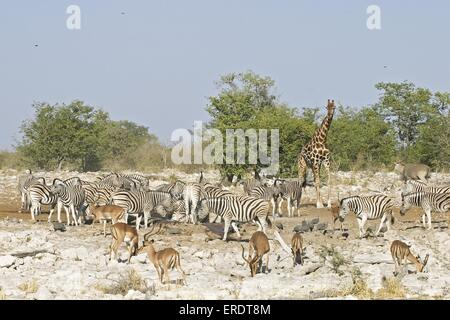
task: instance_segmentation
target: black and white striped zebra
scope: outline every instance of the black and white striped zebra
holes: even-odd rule
[[[287,200],[288,217],[292,217],[294,210],[297,210],[297,216],[300,216],[299,209],[302,195],[302,191],[305,184],[299,181],[287,181],[279,185],[280,191],[281,200],[279,202],[278,211],[281,212],[281,206],[284,200]]]
[[[442,187],[430,186],[423,182],[418,180],[408,180],[405,184],[402,189],[402,193],[405,194],[417,192],[436,193],[450,193],[450,186]]]
[[[245,180],[242,182],[243,189],[245,194],[250,195],[250,192],[256,187],[264,186],[264,183],[260,180],[254,178],[250,178]]]
[[[250,192],[249,196],[261,199],[266,201],[270,201],[272,205],[272,217],[275,218],[275,216],[277,209],[277,202],[280,194],[280,190],[279,187],[273,186],[267,187],[269,186],[261,186],[253,188]]]
[[[428,229],[432,229],[431,220],[431,212],[446,212],[450,210],[450,193],[437,193],[417,192],[413,192],[415,193],[402,194],[402,205],[400,209],[400,214],[405,215],[408,210],[414,206],[423,208],[422,221],[424,228],[426,228],[426,218],[428,218]]]
[[[140,187],[141,187],[143,191],[149,191],[149,179],[146,177],[142,175],[138,174],[119,174],[119,176],[135,181],[139,188]]]
[[[158,206],[163,206],[167,210],[172,210],[175,202],[171,194],[167,192],[157,191],[117,191],[112,196],[112,204],[119,206],[127,210],[125,217],[126,222],[128,219],[128,215],[131,214],[136,216],[136,229],[139,229],[142,213],[144,216],[144,225],[147,229],[147,224],[150,217],[150,213]]]
[[[27,174],[20,177],[19,176],[18,183],[18,189],[21,195],[21,207],[19,210],[20,213],[27,210],[30,210],[31,206],[31,201],[29,195],[29,187],[35,184],[45,184],[45,179],[42,177],[36,177],[31,174],[31,171],[27,171]]]
[[[183,198],[185,202],[185,206],[186,212],[188,219],[191,223],[196,224],[197,220],[197,216],[198,206],[199,201],[202,197],[202,185],[198,183],[189,183],[185,185],[183,193]]]
[[[75,179],[68,182],[69,184],[59,179],[54,179],[50,190],[53,194],[57,195],[63,206],[66,212],[67,218],[67,224],[70,225],[70,212],[72,215],[72,217],[76,226],[81,222],[81,214],[83,213],[85,200],[85,194],[83,189],[81,185],[81,181],[78,177],[79,182]],[[60,221],[60,210],[58,210],[58,221]],[[48,219],[51,220],[51,214]]]
[[[221,189],[220,187],[216,186],[213,185],[209,183],[205,183],[203,186],[203,190],[205,198],[210,198],[231,197],[235,197],[236,195],[230,191]],[[222,219],[222,217],[213,213],[207,216],[209,216],[209,222],[212,223],[220,223]],[[200,220],[204,219],[206,217],[200,216]]]
[[[354,212],[356,215],[359,227],[360,237],[363,237],[365,233],[364,226],[367,220],[372,220],[381,218],[380,224],[375,235],[378,235],[385,221],[386,221],[388,230],[390,229],[390,226],[394,221],[392,214],[393,205],[393,201],[385,195],[374,195],[372,196],[353,196],[342,199],[340,203],[339,217],[342,222],[349,212]]]
[[[180,180],[179,180],[174,181],[176,182],[163,184],[155,188],[156,191],[162,191],[171,193],[175,198],[181,199],[183,195],[184,189],[186,184],[184,182]]]
[[[200,200],[200,211],[212,212],[221,216],[224,220],[224,233],[223,240],[227,240],[227,235],[230,224],[240,239],[241,238],[236,222],[247,222],[252,221],[257,222],[259,226],[258,230],[265,232],[266,221],[269,225],[272,225],[268,217],[269,213],[269,206],[268,202],[261,199],[254,198],[249,196],[238,196],[234,197],[206,198]]]
[[[133,180],[122,175],[117,173],[112,173],[103,178],[99,181],[104,184],[105,184],[110,187],[114,187],[118,189],[128,190],[133,191],[140,191],[140,184],[135,180]]]
[[[44,178],[43,183],[36,183],[29,186],[27,190],[31,205],[30,214],[31,212],[31,218],[34,222],[36,215],[41,214],[41,205],[50,205],[50,217],[53,212],[58,204],[58,196],[52,193],[49,186],[47,186]]]

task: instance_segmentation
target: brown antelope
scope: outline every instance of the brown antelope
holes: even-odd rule
[[[126,210],[121,207],[114,205],[105,205],[101,206],[89,205],[90,214],[94,216],[92,223],[93,228],[96,221],[103,222],[103,228],[104,232],[103,233],[106,238],[106,227],[107,221],[111,221],[112,225],[123,219]]]
[[[259,264],[258,270],[262,269],[262,259],[265,254],[267,254],[266,266],[265,273],[269,272],[268,271],[269,265],[269,254],[270,248],[268,239],[265,233],[261,231],[258,231],[254,233],[249,241],[249,253],[248,258],[245,259],[244,248],[241,244],[242,250],[242,255],[243,259],[247,262],[250,268],[252,278],[257,272],[257,264]],[[253,256],[253,250],[256,253]]]
[[[414,256],[411,252],[408,245],[403,242],[399,240],[396,240],[392,242],[390,250],[395,264],[395,270],[394,274],[396,274],[398,270],[405,262],[409,261],[415,264],[417,272],[422,272],[427,263],[429,257],[428,253],[422,263],[420,256]]]
[[[180,262],[180,257],[179,252],[172,248],[166,248],[160,251],[156,251],[152,243],[154,242],[153,240],[149,241],[147,240],[151,233],[151,231],[144,236],[144,241],[143,246],[137,251],[137,255],[143,252],[146,252],[149,259],[153,264],[158,274],[158,276],[162,284],[164,284],[164,276],[169,284],[170,284],[169,272],[175,268],[182,274],[183,281],[186,285],[185,274],[181,267]]]
[[[300,233],[295,233],[292,238],[291,243],[291,249],[293,256],[293,265],[295,268],[296,264],[298,264],[302,265],[303,263],[302,255],[303,251],[303,238]]]
[[[127,245],[129,253],[128,264],[130,261],[132,256],[136,254],[138,247],[138,233],[136,228],[128,225],[125,223],[119,222],[111,225],[111,232],[113,239],[112,243],[110,247],[110,260],[112,259],[112,255],[114,252],[114,259],[116,259],[118,249],[121,244],[125,241]]]
[[[331,212],[333,227],[333,231],[336,229],[335,224],[336,226],[336,221],[339,220],[340,224],[340,229],[342,233],[343,229],[343,221],[339,216],[339,212],[340,208],[339,203],[333,203],[330,208]]]

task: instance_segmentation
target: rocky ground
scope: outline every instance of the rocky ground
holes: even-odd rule
[[[393,298],[450,299],[450,238],[448,213],[433,215],[433,231],[422,229],[419,209],[413,209],[401,218],[397,209],[393,212],[396,220],[392,230],[377,238],[358,239],[355,215],[349,215],[344,224],[344,231],[333,230],[328,209],[314,208],[314,188],[306,188],[299,217],[288,218],[284,216],[276,220],[282,238],[289,245],[295,227],[299,228],[304,220],[308,224],[315,218],[319,218],[319,222],[303,233],[306,248],[303,265],[294,267],[290,254],[284,251],[273,236],[273,230],[269,231],[271,248],[268,274],[261,273],[252,278],[241,256],[241,242],[247,250],[247,242],[257,227],[250,224],[241,225],[243,240],[239,243],[232,232],[228,243],[221,240],[221,225],[204,225],[168,224],[154,237],[156,250],[171,246],[180,252],[181,265],[187,275],[186,286],[175,280],[180,278],[176,271],[171,272],[171,285],[163,285],[158,282],[156,271],[144,253],[132,258],[131,263],[108,261],[108,249],[112,236],[103,237],[100,224],[70,227],[64,232],[53,230],[53,225],[46,222],[47,214],[39,215],[39,223],[30,223],[29,213],[18,214],[19,197],[15,186],[18,172],[12,171],[0,172],[0,299],[265,299],[378,299]],[[394,198],[398,205],[400,183],[395,173],[350,173],[338,172],[333,178],[332,200],[352,194],[366,195],[381,192]],[[409,272],[393,277],[394,265],[388,248],[395,238],[411,244],[413,253],[430,257],[424,273],[416,273],[413,264],[408,265]],[[180,179],[195,181],[198,176],[166,171],[155,177],[151,184],[157,185],[175,173]],[[77,175],[86,180],[94,180],[97,174],[65,172],[41,174],[50,179],[57,176],[65,178]],[[434,174],[431,181],[438,184],[450,184],[450,175]],[[206,180],[215,181],[218,173],[210,172],[205,175]],[[123,245],[120,250],[121,259],[127,259],[127,253]],[[375,231],[377,221],[365,225]],[[322,187],[322,193],[326,200],[327,188]],[[140,238],[148,231],[140,229]]]

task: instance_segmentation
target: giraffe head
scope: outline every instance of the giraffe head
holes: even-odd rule
[[[327,107],[328,113],[330,113],[334,112],[335,108],[335,105],[334,100],[332,100],[328,99]]]

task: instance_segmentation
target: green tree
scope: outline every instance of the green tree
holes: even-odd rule
[[[448,101],[448,96],[440,93],[433,94],[430,90],[423,88],[416,87],[413,83],[408,82],[396,83],[384,83],[382,82],[375,85],[376,89],[381,91],[379,102],[375,105],[386,121],[393,125],[397,133],[403,155],[406,160],[412,160],[416,157],[411,152],[411,148],[416,142],[419,135],[419,127],[425,123],[442,109]]]
[[[46,169],[62,168],[63,164],[67,166],[85,171],[99,170],[100,168],[121,169],[129,169],[146,166],[145,161],[152,161],[152,165],[159,165],[164,159],[157,160],[165,152],[155,136],[149,133],[148,128],[129,121],[112,121],[106,112],[85,105],[80,101],[75,101],[68,105],[50,105],[46,103],[38,103],[33,106],[35,110],[35,119],[24,122],[21,128],[23,138],[17,149],[28,166]]]
[[[417,154],[418,160],[424,163],[428,164],[437,169],[444,169],[448,170],[450,167],[450,111],[448,102],[445,108],[440,108],[441,112],[430,118],[424,125],[420,126],[418,139],[414,147],[414,153]]]
[[[55,168],[61,169],[64,162],[72,163],[77,162],[82,162],[87,156],[95,151],[95,143],[91,143],[94,139],[87,139],[91,134],[94,124],[93,120],[96,112],[93,107],[87,106],[80,101],[75,101],[68,105],[50,105],[46,103],[38,103],[33,105],[36,115],[35,119],[30,121],[25,121],[22,125],[21,130],[24,138],[17,149],[24,155],[28,162],[37,166],[37,167],[46,169]]]
[[[384,120],[374,107],[366,107],[357,111],[353,109],[347,108],[339,107],[329,133],[329,143],[332,154],[333,162],[342,170],[350,170],[365,169],[389,165],[393,162],[396,152],[396,146],[395,133],[392,126]]]
[[[297,116],[295,110],[279,102],[277,96],[273,94],[274,88],[274,81],[268,77],[259,76],[250,71],[243,73],[223,75],[218,83],[219,92],[217,96],[209,97],[209,102],[206,108],[212,119],[208,126],[220,130],[225,137],[226,129],[279,129],[280,145],[280,169],[283,176],[293,175],[296,171],[297,155],[303,145],[312,134],[314,130],[314,123],[307,119],[302,119]],[[265,166],[259,163],[255,165],[246,164],[242,165],[230,165],[224,164],[219,166],[221,173],[230,179],[233,175],[242,176],[248,173],[260,170]],[[270,152],[270,138],[268,148]],[[248,145],[245,153],[248,154]]]

